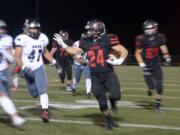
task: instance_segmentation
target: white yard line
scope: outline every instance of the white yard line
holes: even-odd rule
[[[99,107],[97,101],[95,100],[78,100],[75,102],[51,102],[49,103],[49,107],[52,107],[62,109],[60,108],[69,109],[78,109],[93,108],[97,108]],[[121,101],[117,102],[117,104],[118,107],[129,108],[143,108],[149,104],[146,103],[142,103],[127,101]],[[40,105],[39,101],[31,100],[17,100],[15,99],[12,101],[17,102],[32,103],[36,103],[36,105]],[[170,107],[163,107],[160,109],[165,110],[176,111],[180,111],[180,108]],[[35,108],[35,106],[22,106],[24,107],[19,107],[19,109],[24,110],[31,108]]]
[[[124,91],[129,90],[127,91],[131,90],[144,91],[146,91],[148,89],[144,87],[145,88],[139,87],[138,88],[130,87],[122,86],[123,90],[126,90]],[[61,89],[57,90],[48,90],[48,92],[62,92],[69,93],[71,92],[67,92],[64,90]],[[166,89],[163,91],[174,92],[180,92],[180,88],[179,90],[170,89]],[[85,88],[85,86],[83,85],[78,85],[77,89],[78,88]],[[17,92],[29,92],[26,90],[17,90]],[[65,86],[63,85],[57,85],[57,87],[60,86]]]
[[[140,128],[155,129],[169,130],[173,130],[180,131],[180,127],[167,126],[161,125],[153,125],[141,124],[137,124],[123,123],[119,123],[117,124],[121,127],[125,127]],[[66,120],[54,119],[50,119],[50,122],[59,123],[75,124],[91,125],[95,124],[91,121],[84,121],[70,120]],[[28,117],[26,119],[30,121],[36,121],[40,122],[39,121],[41,122],[42,120],[38,118],[34,118]]]

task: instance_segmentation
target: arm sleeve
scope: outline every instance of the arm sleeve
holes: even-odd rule
[[[120,44],[120,42],[117,35],[113,34],[111,34],[110,37],[110,42],[111,46],[115,46],[119,44]]]
[[[17,46],[22,46],[23,48],[24,42],[22,36],[17,36],[14,41],[16,47]]]

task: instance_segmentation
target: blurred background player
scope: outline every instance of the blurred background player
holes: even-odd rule
[[[73,68],[73,74],[74,74],[72,82],[72,91],[73,95],[75,95],[77,86],[80,81],[82,73],[83,72],[84,72],[86,79],[85,83],[86,87],[86,94],[88,98],[90,98],[91,88],[91,80],[90,75],[89,62],[87,58],[87,53],[82,53],[82,52],[78,54],[73,56],[74,61]],[[76,41],[73,46],[74,47],[79,48],[79,41]]]
[[[110,94],[110,100],[111,106],[113,110],[116,108],[116,101],[120,100],[121,98],[120,84],[118,79],[115,73],[112,65],[121,65],[127,56],[128,52],[120,43],[117,36],[113,34],[106,34],[105,24],[101,21],[96,19],[88,21],[85,27],[87,36],[86,38],[83,37],[80,41],[79,48],[78,48],[71,47],[64,43],[60,35],[56,33],[54,39],[69,53],[73,54],[77,54],[81,52],[87,52],[87,54],[89,61],[89,65],[91,73],[92,89],[92,91],[98,102],[101,111],[106,118],[107,122],[107,128],[108,130],[112,130],[116,126],[113,121],[110,110],[107,103],[107,94],[106,96],[107,91],[107,89]],[[110,56],[109,55],[112,50],[116,51],[120,56],[119,58]]]
[[[13,55],[14,55],[14,50],[13,46],[14,48],[13,43],[13,38],[9,35],[8,34],[7,26],[5,22],[2,20],[0,20],[0,35],[1,37],[5,37],[9,36],[9,40],[5,40],[2,42],[2,46],[1,47],[5,48],[7,50]],[[17,90],[18,84],[18,79],[16,73],[14,72],[15,70],[15,65],[9,65],[9,70],[11,71],[10,74],[11,72],[10,78],[11,82],[10,80],[10,90],[14,91]],[[10,39],[12,40],[10,43]]]
[[[46,47],[49,42],[49,41],[46,35],[40,32],[40,25],[38,21],[34,19],[26,19],[24,23],[24,27],[23,28],[24,32],[16,37],[15,40],[15,47],[16,45],[15,54],[15,58],[18,65],[21,69],[20,74],[22,76],[24,76],[26,83],[27,89],[28,89],[31,96],[35,97],[40,96],[40,103],[42,107],[42,112],[41,117],[44,122],[48,122],[49,121],[48,110],[48,103],[49,101],[47,91],[46,89],[47,85],[47,75],[45,71],[45,67],[43,62],[42,55],[49,61],[52,63],[50,64],[56,64],[56,62],[52,57]]]
[[[72,78],[72,65],[71,65],[73,60],[72,59],[71,55],[66,52],[65,49],[58,45],[56,41],[53,41],[52,44],[52,48],[50,52],[52,56],[54,56],[56,60],[58,65],[60,66],[62,70],[61,69],[59,73],[59,77],[61,81],[61,84],[62,82],[64,85],[66,77],[67,76],[66,86],[66,90],[69,91],[71,91],[71,85],[70,85]],[[70,40],[69,39],[69,35],[67,31],[64,31],[62,30],[58,33],[61,35],[64,42],[72,46],[73,44],[74,43]]]
[[[3,109],[10,117],[14,126],[18,126],[22,125],[25,121],[25,119],[24,119],[17,114],[17,111],[13,103],[10,99],[8,95],[9,95],[9,90],[10,82],[9,78],[8,63],[16,64],[12,54],[11,50],[13,42],[13,41],[12,37],[7,34],[7,27],[6,23],[2,20],[0,20],[0,105]]]
[[[148,95],[151,96],[152,94],[152,90],[156,89],[156,95],[155,100],[156,98],[156,103],[155,107],[156,111],[160,111],[160,106],[161,96],[163,93],[163,87],[162,83],[163,79],[163,75],[161,67],[161,61],[159,56],[159,52],[161,51],[163,55],[164,60],[167,65],[170,65],[171,61],[171,60],[168,49],[166,45],[166,38],[164,34],[158,33],[158,23],[154,20],[148,20],[144,22],[143,25],[144,34],[142,34],[136,37],[135,42],[136,49],[135,54],[136,59],[144,74],[144,78],[146,83],[148,87]]]

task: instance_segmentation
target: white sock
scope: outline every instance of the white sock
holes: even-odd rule
[[[18,77],[15,77],[12,82],[14,83],[12,84],[16,87],[18,87],[19,84]]]
[[[77,85],[76,79],[74,77],[72,83],[72,88],[75,89],[76,89]]]
[[[10,99],[9,97],[5,96],[0,96],[0,104],[5,112],[10,115],[11,115],[11,116],[16,114],[17,112],[17,111],[14,104],[13,103]]]
[[[87,94],[91,92],[91,79],[86,79],[86,92]]]
[[[48,109],[48,105],[49,101],[47,93],[43,93],[45,94],[41,94],[40,97],[40,102],[43,110],[44,109]]]

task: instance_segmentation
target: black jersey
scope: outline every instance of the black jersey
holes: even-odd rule
[[[142,35],[137,36],[135,40],[135,44],[136,48],[142,49],[142,57],[147,66],[159,66],[160,64],[160,56],[159,58],[160,47],[161,45],[165,45],[166,43],[166,38],[164,34],[162,34],[158,33],[153,40],[151,40],[146,36],[142,34]]]
[[[63,48],[59,45],[58,44],[55,40],[52,44],[52,48],[57,48],[57,51],[55,53],[55,59],[61,64],[65,64],[73,62],[72,61],[71,55],[66,52],[64,48]],[[71,40],[67,40],[66,42],[65,40],[65,43],[71,46],[73,45],[73,42]]]
[[[112,47],[119,44],[119,41],[117,36],[113,34],[109,34],[105,35],[99,39],[95,40],[97,41],[90,40],[86,38],[82,38],[80,41],[80,46],[78,46],[84,50],[84,52],[87,52],[87,56],[89,60],[89,64],[91,72],[91,73],[95,73],[112,72],[113,70],[113,66],[107,63],[106,62],[106,61],[108,58],[109,53],[112,51]]]

